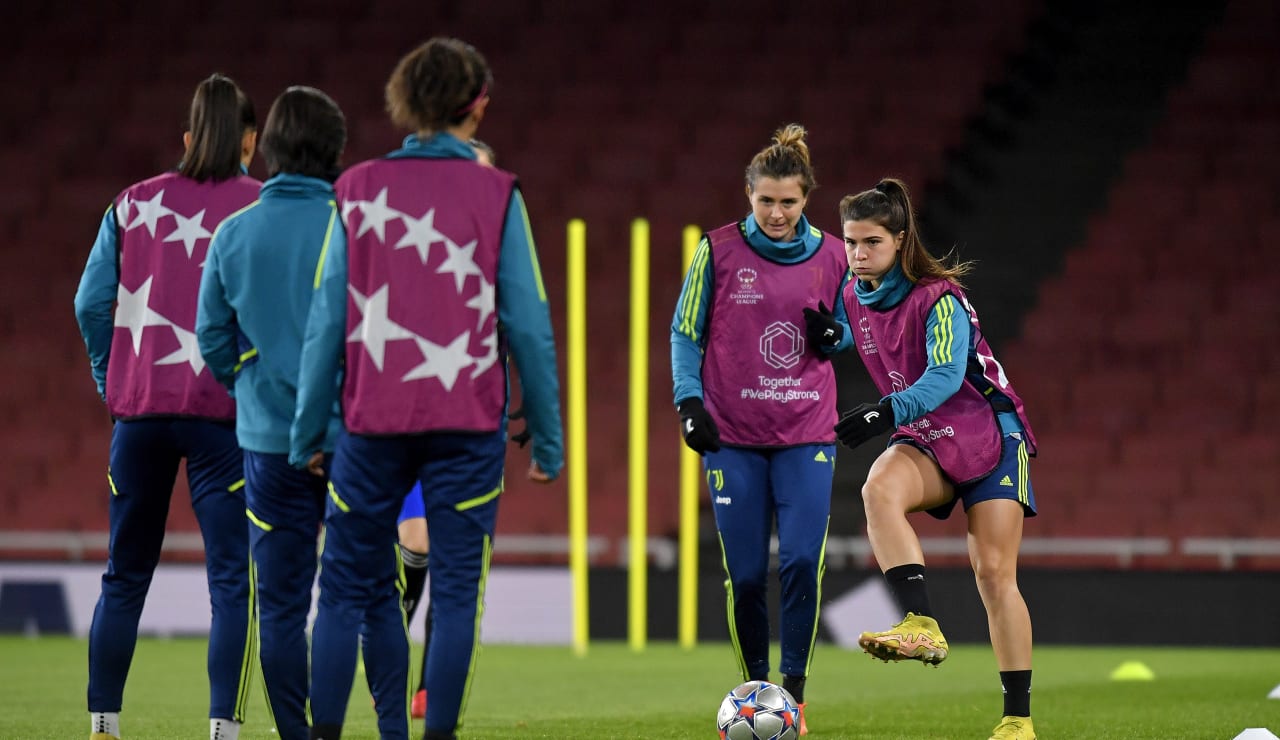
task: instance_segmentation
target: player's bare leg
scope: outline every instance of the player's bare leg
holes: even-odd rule
[[[1036,736],[1029,709],[1032,653],[1032,629],[1028,609],[1017,585],[1016,574],[1017,558],[1023,531],[1024,513],[1020,504],[1012,500],[1000,499],[977,503],[969,509],[968,549],[979,592],[987,613],[991,640],[1005,693],[1004,715],[990,737],[996,740],[1034,740]]]
[[[917,537],[907,518],[908,513],[936,507],[950,500],[955,492],[931,458],[915,447],[902,444],[890,447],[877,458],[870,471],[862,492],[867,521],[868,537],[881,570],[886,572],[904,566],[917,566],[923,582],[924,556]],[[945,660],[950,648],[932,615],[913,612],[909,607],[905,619],[887,631],[861,633],[858,644],[868,653],[883,660],[916,660],[935,665]]]
[[[968,549],[979,592],[988,616],[990,636],[998,667],[1001,671],[1030,670],[1032,655],[1032,626],[1027,606],[1018,588],[1016,574],[1018,552],[1022,536],[1024,516],[1021,505],[1012,500],[992,500],[975,504],[968,512],[969,522]]]

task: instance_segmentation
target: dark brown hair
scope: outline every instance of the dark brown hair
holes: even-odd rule
[[[197,86],[191,105],[188,129],[192,139],[179,168],[180,174],[200,182],[211,179],[215,181],[225,180],[240,174],[242,165],[242,142],[245,131],[256,129],[256,115],[251,101],[233,80],[216,72]]]
[[[957,285],[962,285],[960,278],[972,270],[972,262],[959,262],[952,252],[940,259],[930,254],[920,238],[907,186],[897,178],[883,178],[872,189],[844,197],[838,206],[841,222],[869,220],[883,227],[893,236],[903,235],[900,261],[905,277],[914,284],[927,277],[949,280]]]
[[[747,168],[745,174],[748,192],[754,192],[757,180],[763,176],[780,180],[792,176],[800,176],[802,192],[806,197],[817,186],[810,160],[809,150],[805,140],[807,133],[803,126],[792,123],[776,131],[771,144],[756,154]]]
[[[339,159],[346,144],[346,127],[343,112],[329,96],[317,89],[304,86],[293,86],[286,89],[274,102],[266,119],[260,145],[270,177],[283,172],[304,175],[334,181],[340,173]]]
[[[385,89],[386,107],[393,123],[402,128],[413,131],[436,131],[462,122],[488,91],[492,80],[491,72],[483,56],[472,46],[458,39],[442,37],[433,37],[403,57],[392,72]]]

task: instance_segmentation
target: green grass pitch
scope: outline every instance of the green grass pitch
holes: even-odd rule
[[[618,643],[596,643],[585,658],[575,658],[568,649],[496,645],[484,647],[460,737],[468,739],[511,738],[715,738],[714,715],[722,696],[739,682],[727,644],[707,644],[688,652],[669,644],[655,644],[639,654]],[[1054,740],[1212,740],[1233,738],[1247,727],[1265,727],[1280,735],[1280,700],[1266,697],[1280,682],[1280,649],[1054,647],[1036,650],[1033,707],[1039,737]],[[828,645],[819,645],[809,680],[807,715],[813,740],[825,738],[859,740],[985,738],[1000,715],[1000,690],[989,646],[960,644],[939,669],[913,663],[887,664]],[[86,641],[75,639],[0,637],[0,738],[87,738],[88,720],[85,708]],[[126,690],[122,729],[126,740],[208,737],[205,641],[196,639],[141,640]],[[343,738],[353,740],[377,738],[369,696],[358,674]],[[248,720],[240,736],[245,740],[272,739],[258,675]],[[1125,661],[1141,661],[1155,673],[1152,681],[1111,681],[1110,672]],[[413,734],[420,737],[422,722],[414,722]]]

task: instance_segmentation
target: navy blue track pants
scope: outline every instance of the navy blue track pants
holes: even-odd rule
[[[781,674],[807,677],[818,625],[820,585],[824,569],[824,550],[829,520],[835,445],[807,445],[794,447],[764,449],[725,447],[704,457],[704,467],[724,557],[730,633],[744,680],[768,680],[769,666],[768,578],[770,567],[770,541],[776,519],[779,548]]]
[[[140,617],[161,551],[173,488],[181,460],[185,457],[193,507],[203,539],[212,614],[208,655],[211,718],[243,719],[255,650],[250,623],[251,610],[248,533],[246,518],[242,455],[232,425],[205,420],[168,417],[115,422],[113,431],[108,475],[111,489],[109,557],[90,630],[88,708],[92,712],[117,712],[121,709],[124,687],[135,649]]]
[[[400,599],[397,522],[405,494],[417,480],[422,484],[431,550],[430,599],[433,621],[426,675],[428,698],[427,729],[448,732],[460,725],[478,646],[478,633],[502,482],[506,435],[504,431],[481,434],[441,433],[380,437],[341,434],[335,451],[321,558],[319,606],[312,640],[312,712],[314,724],[342,724],[354,673],[358,632],[363,624],[362,646],[367,677],[376,699],[381,738],[407,738],[408,727],[406,703],[417,682],[409,679],[407,629]]]
[[[323,517],[327,480],[291,466],[286,455],[245,451],[245,471],[250,541],[258,615],[261,666],[268,701],[281,740],[308,740],[307,701],[309,693],[307,622],[310,613],[316,569],[319,531]]]

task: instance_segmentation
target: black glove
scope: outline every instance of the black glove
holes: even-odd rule
[[[824,302],[820,300],[817,311],[807,307],[803,308],[806,330],[806,335],[810,343],[816,347],[836,348],[843,336],[843,326],[835,319],[831,310],[827,308]]]
[[[721,450],[718,427],[705,408],[702,400],[696,397],[688,397],[677,404],[681,420],[681,430],[686,446],[701,455],[709,451],[714,452]]]
[[[850,411],[844,413],[833,428],[840,442],[851,449],[857,447],[867,441],[896,427],[893,409],[890,402],[886,401],[878,404],[862,404]]]
[[[522,449],[528,444],[531,439],[531,434],[526,421],[525,428],[520,432],[510,436],[510,441],[518,445]],[[523,406],[511,412],[509,418],[512,421],[523,419],[524,415]]]

